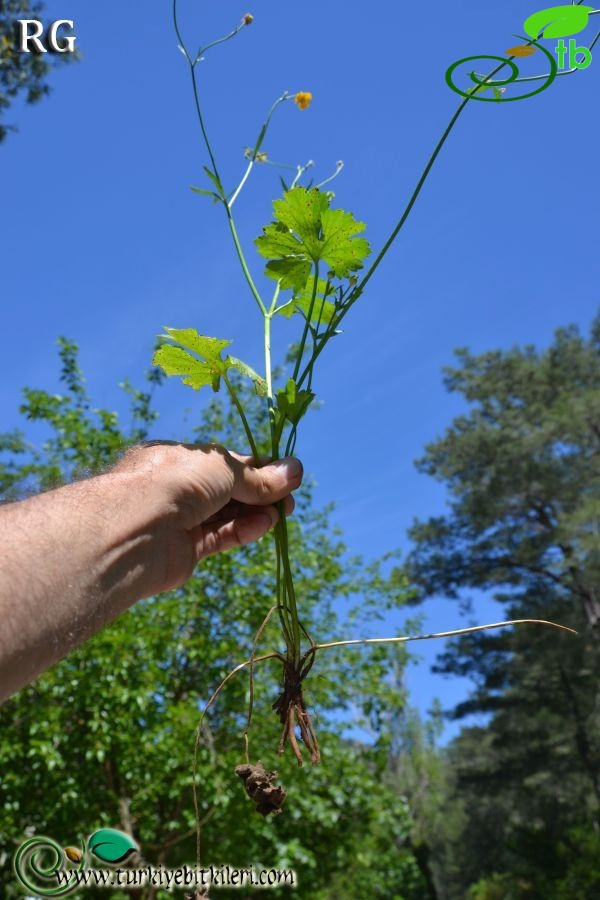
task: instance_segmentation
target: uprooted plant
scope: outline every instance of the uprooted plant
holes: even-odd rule
[[[284,92],[272,105],[253,145],[245,150],[246,168],[236,186],[229,189],[218,165],[205,124],[197,71],[209,50],[230,40],[254,20],[248,13],[230,33],[191,53],[182,39],[175,0],[172,15],[180,49],[188,64],[199,125],[210,165],[203,167],[211,185],[192,189],[211,198],[224,212],[236,255],[261,320],[264,355],[264,375],[226,352],[231,341],[204,336],[192,328],[167,328],[153,361],[169,375],[181,376],[185,384],[196,390],[209,385],[215,392],[224,387],[238,413],[252,453],[259,465],[259,450],[231,371],[252,382],[256,393],[263,398],[270,436],[270,459],[294,453],[299,424],[315,401],[315,365],[330,341],[340,334],[340,325],[361,295],[406,221],[440,151],[467,103],[491,84],[490,80],[506,63],[499,65],[464,97],[437,144],[401,216],[378,254],[365,270],[371,248],[362,233],[366,227],[349,212],[333,207],[334,194],[325,187],[341,172],[341,161],[323,181],[302,183],[314,162],[282,167],[295,171],[289,184],[280,177],[284,195],[273,203],[274,218],[254,241],[257,251],[266,261],[264,273],[273,286],[268,300],[252,276],[236,227],[233,209],[256,166],[273,165],[263,147],[275,111],[290,101],[305,110],[313,97],[308,91]],[[433,635],[316,643],[303,626],[294,585],[293,557],[282,503],[274,533],[277,573],[273,605],[255,636],[250,658],[236,666],[218,687],[206,706],[203,717],[226,682],[244,668],[250,669],[250,705],[245,733],[246,762],[235,769],[260,813],[280,812],[286,792],[275,784],[276,774],[249,762],[248,735],[252,714],[254,666],[265,660],[277,660],[281,666],[281,691],[272,706],[282,725],[279,754],[289,745],[300,766],[302,762],[302,743],[314,764],[320,761],[319,743],[303,698],[303,685],[320,651],[334,646],[418,640],[509,624],[503,623]],[[298,339],[290,353],[292,374],[282,386],[274,384],[271,350],[272,326],[282,317],[298,317]],[[278,615],[284,649],[256,656],[257,644],[269,620]],[[201,718],[196,741],[196,753],[200,738]],[[196,769],[194,764],[194,788],[196,792]]]

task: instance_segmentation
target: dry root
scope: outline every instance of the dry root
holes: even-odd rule
[[[278,713],[280,720],[283,724],[283,729],[278,750],[279,755],[283,754],[286,743],[288,740],[299,766],[304,764],[295,729],[298,724],[302,741],[310,754],[311,762],[315,764],[320,763],[320,752],[318,742],[308,713],[304,701],[302,691],[302,682],[312,662],[312,655],[307,666],[305,657],[297,669],[289,662],[285,664],[283,692],[273,704],[272,708]]]
[[[272,812],[275,816],[282,812],[281,808],[287,795],[286,790],[282,787],[274,784],[278,776],[276,771],[267,772],[260,761],[255,765],[246,764],[238,765],[235,769],[235,773],[243,780],[246,791],[255,804],[258,812],[265,816]]]

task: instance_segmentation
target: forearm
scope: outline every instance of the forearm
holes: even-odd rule
[[[150,482],[133,471],[108,473],[15,503],[0,507],[0,537],[3,546],[0,567],[0,702],[39,674],[142,597],[149,595],[156,580],[156,568],[164,558],[164,540],[160,543],[164,512]]]
[[[294,508],[291,493],[302,481],[302,466],[296,459],[282,459],[261,468],[217,445],[183,445],[172,442],[149,442],[148,446],[130,447],[110,472],[0,508],[0,702],[49,667],[138,600],[182,585],[190,578],[200,558],[259,539],[276,523],[278,513],[275,505],[282,501],[287,514]]]

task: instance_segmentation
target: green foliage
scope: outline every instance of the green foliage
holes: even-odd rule
[[[264,396],[266,392],[266,382],[248,365],[235,357],[227,356],[224,360],[220,353],[233,342],[200,335],[194,328],[174,329],[165,326],[166,335],[160,335],[161,339],[171,339],[181,346],[163,344],[155,351],[153,364],[159,366],[168,375],[181,375],[183,383],[197,389],[210,384],[216,393],[220,388],[221,378],[226,378],[228,370],[234,369],[251,380],[254,385],[256,392]]]
[[[46,391],[28,388],[23,389],[24,401],[18,409],[28,422],[46,423],[49,428],[49,435],[41,450],[30,444],[21,429],[0,435],[0,452],[7,457],[0,461],[0,483],[6,500],[26,495],[31,489],[48,489],[82,477],[111,463],[123,448],[123,435],[115,413],[105,409],[91,407],[83,376],[78,366],[75,344],[61,336],[57,341],[61,363],[60,381],[65,385],[66,393],[51,394]],[[135,389],[126,381],[119,386],[131,397],[131,430],[128,439],[131,444],[146,439],[149,429],[157,416],[151,406],[153,392],[165,377],[156,367],[147,373],[150,390]]]
[[[351,213],[330,209],[330,197],[316,189],[308,190],[302,187],[295,187],[285,193],[283,198],[273,202],[275,221],[263,229],[263,234],[254,241],[260,254],[269,260],[264,273],[278,281],[283,289],[290,288],[296,291],[304,291],[313,265],[323,261],[327,263],[333,277],[346,278],[362,267],[364,258],[370,253],[369,243],[363,238],[355,237],[366,228],[364,223],[358,222]]]
[[[48,77],[54,65],[79,58],[78,53],[55,54],[22,53],[17,50],[17,38],[16,23],[18,19],[37,19],[43,22],[44,3],[27,0],[0,0],[0,120],[17,96],[22,95],[27,103],[35,103],[49,93]],[[4,140],[10,131],[15,131],[15,127],[0,121],[0,143]]]
[[[438,662],[438,671],[473,678],[474,691],[455,711],[456,718],[477,712],[489,718],[488,725],[464,729],[451,746],[446,810],[455,824],[435,850],[449,898],[462,898],[469,885],[477,885],[472,896],[495,897],[503,884],[511,886],[502,896],[560,898],[559,885],[573,877],[573,896],[593,896],[580,891],[585,879],[571,871],[577,857],[569,833],[596,834],[600,811],[600,725],[598,695],[600,601],[597,596],[600,567],[597,514],[600,507],[600,321],[596,319],[587,340],[573,327],[559,330],[552,345],[540,353],[531,346],[473,356],[465,349],[458,351],[459,366],[446,370],[446,386],[464,396],[469,408],[451,424],[443,437],[428,446],[419,468],[447,484],[449,513],[414,525],[409,570],[422,598],[436,594],[468,602],[473,591],[487,590],[503,607],[506,618],[546,618],[576,628],[577,637],[525,626],[509,631],[467,635],[453,641]],[[587,870],[594,883],[596,867]]]
[[[285,421],[287,421],[296,426],[303,416],[314,398],[314,394],[306,390],[298,390],[296,382],[292,379],[288,379],[286,387],[278,390],[276,397],[277,408],[276,413],[276,428],[281,429]]]
[[[195,733],[202,706],[226,673],[250,652],[253,636],[272,603],[275,563],[270,536],[255,544],[204,560],[186,586],[140,603],[0,708],[0,771],[0,845],[8,851],[0,870],[0,893],[9,900],[18,897],[10,857],[26,833],[48,834],[63,845],[83,847],[88,833],[115,827],[134,837],[148,863],[174,866],[195,861],[194,818],[191,791],[191,764]],[[278,669],[265,662],[256,681],[256,712],[250,736],[250,756],[279,771],[289,794],[281,817],[265,820],[255,813],[232,770],[243,758],[242,732],[247,709],[248,673],[228,682],[208,717],[200,744],[198,779],[204,863],[295,867],[299,878],[297,896],[320,900],[373,897],[419,900],[425,895],[410,843],[411,822],[406,801],[383,784],[385,709],[404,700],[387,676],[391,658],[405,659],[405,651],[361,648],[322,654],[316,663],[306,701],[316,710],[324,749],[323,765],[298,770],[294,759],[277,757],[278,726],[269,708],[280,688]],[[149,432],[157,416],[145,393],[126,386],[138,415],[129,434],[110,410],[91,408],[73,344],[61,338],[62,377],[67,391],[58,398],[42,390],[25,389],[24,415],[47,425],[51,435],[40,450],[13,436],[1,436],[5,464],[0,472],[0,489],[14,498],[54,480],[68,481],[73,474],[103,470],[122,448]],[[386,560],[365,564],[350,555],[324,511],[313,510],[308,486],[299,493],[296,515],[287,523],[295,552],[297,592],[302,596],[307,627],[318,638],[341,638],[345,627],[333,608],[343,604],[354,610],[351,620],[355,629],[378,621],[386,609],[404,604],[408,595],[405,575]],[[243,440],[237,420],[215,398],[187,441],[218,440],[234,448]],[[372,747],[352,743],[341,736],[349,717],[370,728],[377,742]],[[256,434],[260,434],[261,399],[236,384]],[[263,646],[278,642],[278,629],[269,624]],[[106,892],[88,890],[89,898],[106,896]],[[149,372],[153,389],[156,370]]]
[[[335,313],[335,305],[328,297],[335,297],[335,291],[330,281],[322,279],[316,279],[316,289],[314,277],[311,277],[304,288],[296,293],[289,302],[275,310],[289,319],[297,311],[302,313],[313,322],[327,324],[331,323]]]

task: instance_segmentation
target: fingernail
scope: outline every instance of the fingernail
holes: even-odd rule
[[[301,463],[296,457],[285,457],[285,458],[275,461],[271,464],[283,472],[288,480],[297,480],[301,478],[303,473],[303,468]]]

